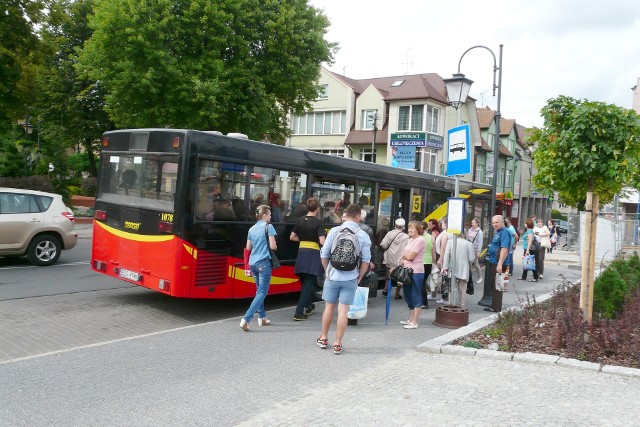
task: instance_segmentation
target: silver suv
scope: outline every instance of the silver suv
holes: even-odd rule
[[[0,256],[13,255],[26,255],[32,264],[44,266],[54,264],[60,256],[62,250],[71,249],[77,244],[78,235],[74,228],[74,214],[64,203],[60,195],[38,191],[0,187]]]

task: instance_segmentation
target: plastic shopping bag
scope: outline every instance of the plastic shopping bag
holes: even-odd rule
[[[495,280],[495,284],[496,290],[500,291],[504,291],[504,273],[496,273]]]
[[[528,270],[531,271],[536,269],[535,259],[534,255],[528,255],[523,258],[523,266],[524,270]]]
[[[348,319],[361,319],[365,317],[367,313],[368,302],[369,288],[367,287],[362,287],[358,286],[356,290],[355,296],[352,304],[350,305],[348,313]]]

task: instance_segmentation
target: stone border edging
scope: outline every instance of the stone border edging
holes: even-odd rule
[[[588,370],[605,373],[640,378],[640,369],[610,365],[603,365],[596,363],[565,358],[560,356],[528,352],[522,353],[513,353],[484,349],[479,349],[449,344],[452,342],[484,328],[495,322],[498,318],[498,314],[494,314],[478,320],[468,325],[427,341],[417,346],[417,351],[433,354],[448,354],[483,357],[492,359],[551,365],[555,364],[576,369]],[[536,298],[536,303],[541,303],[551,298],[554,293],[549,293]],[[520,311],[523,307],[519,305],[508,308],[502,311]]]

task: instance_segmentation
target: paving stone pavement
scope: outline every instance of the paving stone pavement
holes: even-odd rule
[[[640,425],[640,406],[636,403],[640,392],[640,378],[608,374],[555,365],[547,365],[445,354],[410,353],[393,361],[354,373],[348,378],[339,381],[327,373],[327,386],[316,389],[303,396],[282,401],[240,425],[244,426],[345,425],[390,425],[413,426],[437,425],[480,426],[512,425],[525,426],[627,426]]]

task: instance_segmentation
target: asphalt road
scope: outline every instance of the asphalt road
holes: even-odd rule
[[[345,353],[338,357],[314,345],[320,329],[320,313],[303,322],[291,321],[295,296],[269,297],[266,306],[274,326],[259,328],[254,321],[248,334],[238,327],[239,319],[250,301],[195,301],[174,299],[95,274],[68,250],[68,258],[57,267],[41,268],[2,264],[0,270],[0,352],[20,342],[28,352],[6,354],[0,361],[0,425],[232,425],[250,419],[276,403],[301,398],[330,384],[337,385],[354,372],[377,366],[388,368],[399,357],[415,350],[416,345],[449,331],[433,325],[434,307],[422,313],[420,329],[406,331],[397,323],[407,317],[407,309],[402,300],[392,300],[389,322],[385,326],[383,298],[371,299],[367,317],[348,329],[344,342]],[[542,283],[514,282],[505,296],[505,307],[529,296],[548,292],[559,282],[559,272],[577,279],[579,271],[548,265]],[[419,378],[435,372],[412,372],[411,367],[398,364],[398,381],[406,382],[408,387],[419,386]],[[476,303],[481,298],[481,291],[469,298],[470,320],[474,321],[487,315]],[[357,401],[357,395],[335,396],[341,404],[367,404]],[[79,253],[88,255],[86,248],[78,247]],[[100,283],[101,278],[114,283]]]

